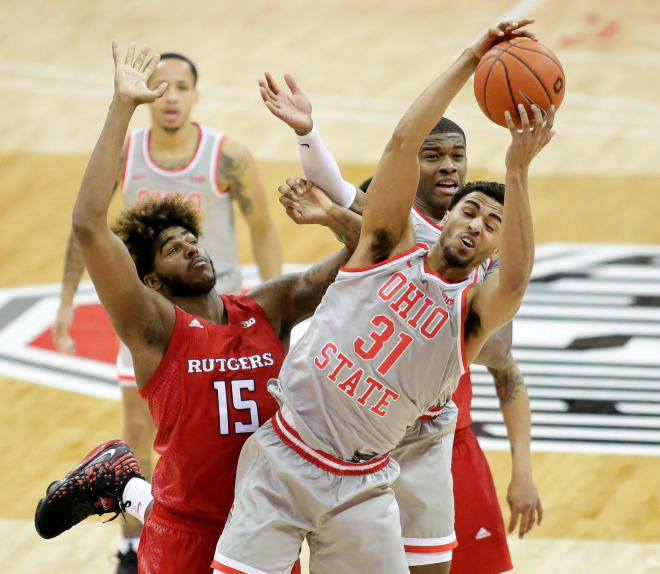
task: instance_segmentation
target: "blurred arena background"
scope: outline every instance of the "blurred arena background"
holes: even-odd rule
[[[2,491],[0,495],[0,572],[110,573],[116,526],[89,523],[52,541],[41,541],[32,527],[33,510],[49,481],[67,471],[92,446],[118,434],[120,428],[118,394],[112,389],[110,366],[102,357],[68,360],[47,349],[47,327],[54,317],[73,200],[112,93],[111,39],[149,43],[154,51],[180,51],[195,61],[200,73],[200,99],[193,118],[246,144],[257,158],[287,264],[311,263],[337,247],[327,230],[295,227],[279,208],[275,189],[286,177],[300,174],[294,137],[263,107],[255,81],[264,71],[293,74],[312,100],[316,124],[349,180],[359,182],[370,174],[397,120],[418,92],[485,28],[504,17],[535,16],[534,33],[562,59],[567,79],[566,97],[556,119],[557,137],[532,165],[530,185],[538,249],[534,280],[515,326],[515,354],[526,375],[532,401],[535,476],[544,505],[545,521],[523,541],[510,539],[516,571],[535,573],[660,573],[660,199],[660,35],[660,3],[643,0],[499,0],[323,1],[284,0],[156,2],[0,0],[0,226],[3,246],[0,279],[0,414]],[[469,149],[469,179],[503,179],[508,132],[485,119],[474,100],[470,82],[446,114],[465,128]],[[492,467],[505,516],[509,462],[491,383],[484,372],[476,371],[474,415]],[[242,263],[251,265],[248,231],[237,216]],[[94,303],[90,288],[83,288],[78,303]],[[147,125],[148,111],[141,109],[133,125]]]

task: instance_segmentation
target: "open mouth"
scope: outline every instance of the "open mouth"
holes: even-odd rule
[[[452,180],[441,180],[435,183],[435,188],[439,190],[444,194],[449,195],[454,195],[458,189],[458,183]]]
[[[461,243],[466,249],[472,250],[476,248],[476,243],[473,238],[472,238],[468,236],[463,236],[459,238]]]

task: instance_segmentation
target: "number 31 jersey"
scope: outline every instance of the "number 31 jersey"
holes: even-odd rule
[[[396,446],[404,435],[407,427],[434,405],[448,401],[455,389],[460,376],[467,368],[463,352],[463,331],[467,291],[479,279],[480,269],[473,270],[464,282],[450,284],[429,268],[426,262],[427,246],[419,243],[415,248],[376,265],[361,269],[342,269],[317,309],[307,332],[289,353],[282,368],[278,381],[270,384],[271,391],[284,406],[283,413],[308,445],[349,461],[361,455],[383,454]]]
[[[275,413],[278,405],[265,388],[269,379],[277,376],[285,355],[284,349],[261,307],[247,296],[222,296],[229,324],[217,325],[176,307],[176,322],[168,348],[156,371],[140,393],[147,402],[157,430],[154,446],[160,457],[153,474],[152,491],[160,512],[181,523],[202,523],[222,529],[233,501],[236,466],[242,445],[251,434]]]

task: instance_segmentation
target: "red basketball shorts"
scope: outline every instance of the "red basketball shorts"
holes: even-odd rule
[[[455,508],[455,529],[458,542],[458,546],[453,552],[450,574],[496,574],[513,569],[506,539],[506,532],[491,473],[486,459],[471,428],[467,427],[456,432],[454,440],[452,466]]]

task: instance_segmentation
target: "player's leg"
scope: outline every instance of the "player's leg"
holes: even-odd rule
[[[455,438],[452,466],[456,511],[456,531],[460,545],[455,549],[450,574],[498,574],[512,569],[512,565],[506,537],[506,532],[491,473],[486,459],[472,430],[468,427],[458,432]]]
[[[139,573],[144,574],[209,574],[216,543],[221,531],[221,527],[213,529],[204,527],[193,528],[189,525],[183,526],[172,522],[158,509],[149,516],[145,523],[138,553]]]
[[[447,574],[450,568],[453,550],[457,544],[454,528],[454,510],[452,477],[450,470],[454,430],[457,413],[455,405],[450,401],[438,416],[431,420],[419,420],[409,429],[403,440],[392,453],[401,466],[401,474],[393,486],[400,509],[403,541],[410,572],[414,574]]]
[[[308,534],[307,540],[310,550],[310,572],[317,574],[334,574],[338,572],[349,574],[377,573],[382,574],[405,574],[409,572],[407,562],[401,543],[400,517],[394,494],[383,479],[387,480],[380,471],[370,476],[346,476],[341,478],[341,489],[347,491],[354,490],[356,496],[325,516],[318,531]],[[365,488],[365,481],[373,483],[370,488]],[[388,469],[383,470],[388,475]]]
[[[93,514],[115,513],[115,517],[124,512],[128,504],[122,500],[124,490],[131,479],[143,480],[137,460],[127,444],[120,440],[113,440],[99,446],[93,450],[61,480],[56,480],[49,485],[45,497],[39,501],[35,514],[35,526],[38,533],[45,538],[53,538]]]
[[[123,423],[123,438],[130,445],[140,465],[143,474],[149,481],[152,471],[152,447],[155,435],[155,429],[148,410],[147,404],[139,395],[135,381],[131,355],[129,349],[121,342],[117,360],[118,378],[122,393]],[[117,557],[119,562],[117,574],[130,574],[137,571],[137,552],[142,526],[140,522],[129,516],[122,524],[122,539]]]
[[[271,421],[267,421],[244,444],[238,462],[234,503],[223,532],[218,540],[212,565],[216,574],[290,574],[298,558],[305,535],[313,526],[309,516],[318,511],[311,497],[304,490],[304,484],[311,469],[318,471],[282,442],[273,430]]]

